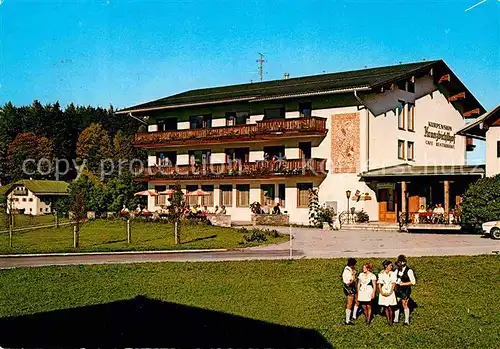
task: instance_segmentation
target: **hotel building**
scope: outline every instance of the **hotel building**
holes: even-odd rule
[[[204,197],[187,197],[190,204],[197,203],[211,207],[224,205],[234,221],[251,221],[250,203],[257,202],[270,207],[278,203],[290,216],[290,222],[308,224],[309,189],[318,189],[320,203],[333,207],[339,212],[347,210],[346,190],[352,191],[349,206],[368,213],[372,221],[396,222],[401,212],[416,211],[421,205],[430,206],[441,202],[447,212],[456,205],[468,184],[484,175],[484,168],[466,166],[466,152],[473,149],[472,138],[455,134],[465,125],[465,119],[483,114],[485,110],[443,60],[431,61],[263,82],[193,90],[120,110],[116,113],[148,120],[147,130],[135,134],[135,146],[149,150],[148,167],[137,176],[137,180],[147,181],[149,189],[160,191],[177,184],[188,193],[199,188],[211,194]],[[165,202],[165,196],[149,197],[148,210],[158,211]]]

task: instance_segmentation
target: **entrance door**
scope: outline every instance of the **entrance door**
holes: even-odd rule
[[[379,189],[378,195],[379,207],[379,222],[388,222],[393,223],[397,222],[397,215],[394,194],[394,189]]]

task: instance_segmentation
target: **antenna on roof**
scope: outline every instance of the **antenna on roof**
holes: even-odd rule
[[[260,53],[257,54],[259,54],[259,58],[256,62],[260,63],[259,64],[259,68],[258,66],[259,71],[260,81],[263,81],[263,64],[268,61],[264,60],[264,54]]]

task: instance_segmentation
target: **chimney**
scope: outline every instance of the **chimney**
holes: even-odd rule
[[[286,72],[285,74],[284,72],[284,79],[289,79],[290,75],[290,74]]]

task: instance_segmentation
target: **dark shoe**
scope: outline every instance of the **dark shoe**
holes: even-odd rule
[[[346,325],[353,325],[355,324],[351,321],[343,323]]]
[[[405,322],[404,321],[403,326],[409,326],[409,323]]]

